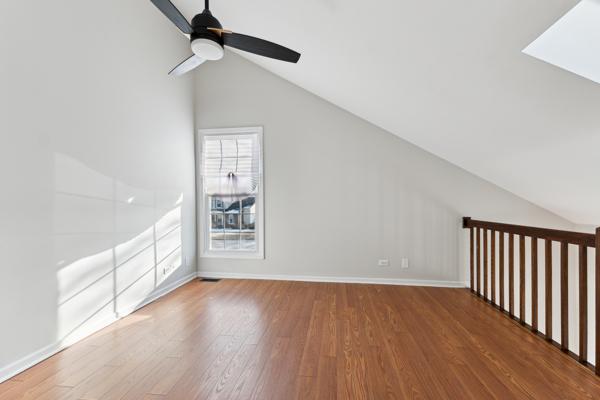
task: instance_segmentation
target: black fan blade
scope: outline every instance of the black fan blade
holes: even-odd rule
[[[171,71],[169,73],[170,76],[180,76],[194,69],[200,65],[205,62],[205,60],[195,55],[193,55],[182,62],[178,65]]]
[[[223,40],[225,45],[245,51],[263,56],[288,62],[297,63],[300,58],[300,54],[292,50],[277,44],[261,39],[237,33],[225,33],[222,34]]]
[[[187,20],[175,6],[168,0],[151,0],[152,3],[185,34],[189,34],[193,33],[193,29]]]

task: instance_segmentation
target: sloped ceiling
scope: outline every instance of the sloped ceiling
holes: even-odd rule
[[[212,0],[211,9],[226,28],[278,42],[304,53],[297,66],[248,55],[252,61],[327,100],[465,169],[578,224],[600,224],[600,85],[523,54],[522,50],[575,5],[576,0],[428,1],[379,0],[375,1],[330,0],[279,1],[275,0]],[[173,0],[189,18],[202,9],[203,2],[196,0]]]

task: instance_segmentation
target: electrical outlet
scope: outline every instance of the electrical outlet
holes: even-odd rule
[[[409,259],[407,258],[402,258],[401,263],[401,268],[404,269],[408,269],[409,267]]]
[[[378,266],[381,267],[389,267],[390,265],[390,263],[388,259],[382,259],[378,260]]]
[[[175,269],[175,266],[173,265],[168,265],[170,266],[163,267],[163,276],[165,276],[171,272]]]

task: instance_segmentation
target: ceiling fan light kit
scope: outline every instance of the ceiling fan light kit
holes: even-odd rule
[[[169,75],[178,76],[186,73],[199,66],[205,61],[216,61],[222,59],[224,55],[224,47],[227,46],[262,56],[293,63],[297,63],[300,57],[299,53],[277,44],[261,39],[236,33],[224,29],[218,19],[213,16],[209,8],[209,0],[205,0],[205,8],[203,12],[195,16],[190,24],[177,8],[168,0],[150,0],[165,16],[185,34],[190,35],[191,49],[194,54],[182,62],[169,73]]]
[[[218,43],[211,39],[203,38],[198,38],[191,41],[191,46],[193,53],[197,56],[210,61],[216,61],[222,59],[224,55],[224,50],[222,46]]]

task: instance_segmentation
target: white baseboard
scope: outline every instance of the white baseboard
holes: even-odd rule
[[[0,369],[0,384],[36,364],[44,360],[61,351],[62,349],[59,343],[53,343],[11,364]]]
[[[221,279],[244,279],[267,280],[297,281],[308,282],[345,283],[369,284],[388,285],[413,286],[438,287],[451,288],[465,288],[465,282],[455,281],[425,280],[381,278],[343,277],[319,276],[289,275],[278,275],[258,274],[198,271],[198,278]]]
[[[130,307],[124,307],[124,311],[119,312],[119,318],[122,318],[140,309],[176,289],[192,280],[197,278],[197,273],[193,272],[166,286],[155,291],[141,303],[131,305]]]
[[[69,337],[68,341],[65,340],[51,344],[33,353],[24,357],[9,365],[0,368],[0,383],[5,381],[52,356],[73,344],[98,331],[126,316],[136,311],[154,301],[196,278],[198,273],[194,272],[160,289],[155,291],[141,303],[136,304],[129,307],[125,307],[125,311],[120,312],[117,317],[104,319],[93,325],[93,329],[86,329],[84,333],[79,334],[74,337]]]

